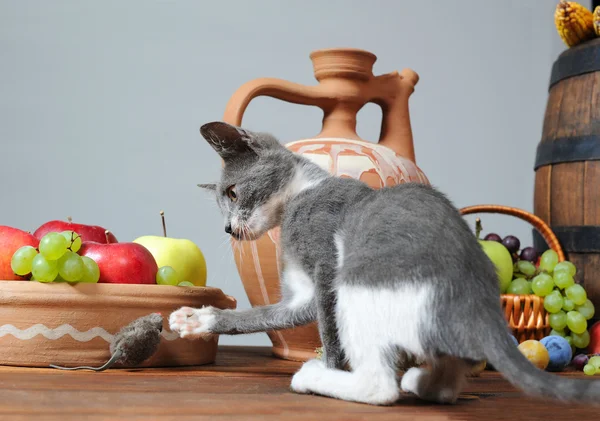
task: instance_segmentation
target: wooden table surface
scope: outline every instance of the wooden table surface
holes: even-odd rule
[[[573,406],[526,398],[494,372],[486,371],[479,377],[471,379],[467,388],[456,405],[436,405],[422,402],[408,395],[394,406],[380,407],[341,401],[325,397],[295,394],[289,391],[290,378],[300,364],[271,357],[268,348],[221,347],[215,364],[205,366],[170,369],[116,369],[103,372],[76,371],[68,372],[48,369],[0,367],[0,420],[18,421],[27,419],[44,420],[56,419],[89,420],[218,420],[228,419],[243,420],[345,420],[510,420],[600,420],[600,410],[581,406]]]

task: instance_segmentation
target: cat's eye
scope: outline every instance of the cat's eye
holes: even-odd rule
[[[231,185],[233,186],[228,187],[226,191],[227,196],[231,199],[230,200],[234,202],[237,201],[237,196],[236,189],[235,185]]]

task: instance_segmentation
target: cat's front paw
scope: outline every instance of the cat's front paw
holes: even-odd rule
[[[169,321],[170,329],[174,332],[178,333],[181,338],[187,338],[191,339],[201,337],[207,340],[212,336],[212,330],[216,321],[216,308],[210,306],[197,309],[187,307],[183,307],[170,314]]]
[[[326,369],[325,364],[320,360],[316,359],[312,359],[303,364],[299,371],[292,377],[291,385],[291,389],[295,392],[304,394],[314,392],[314,388],[317,383],[319,383],[321,377]]]

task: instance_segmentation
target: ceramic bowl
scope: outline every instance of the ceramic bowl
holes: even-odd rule
[[[168,329],[168,315],[181,306],[199,307],[209,305],[224,309],[236,308],[236,300],[224,294],[220,289],[209,287],[184,287],[157,285],[113,284],[92,284],[44,283],[24,281],[0,281],[0,365],[40,367],[46,367],[50,364],[65,366],[100,366],[110,358],[109,345],[112,338],[121,328],[138,318],[154,312],[162,313],[164,320],[161,343],[156,354],[138,367],[159,367],[201,365],[215,362],[218,344],[218,336],[206,340],[202,339],[192,340],[180,338]]]

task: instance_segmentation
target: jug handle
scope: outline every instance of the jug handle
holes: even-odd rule
[[[383,116],[379,144],[392,149],[395,153],[416,163],[410,117],[409,113],[408,100],[419,80],[418,74],[410,69],[403,69],[400,73],[396,71],[374,77],[372,81],[372,94],[368,101],[381,106]]]
[[[242,123],[244,113],[251,100],[259,96],[268,96],[277,99],[296,104],[316,106],[322,108],[326,108],[335,101],[335,98],[327,98],[320,86],[308,86],[276,78],[258,78],[245,83],[234,93],[227,103],[224,114],[223,121],[239,127]]]

